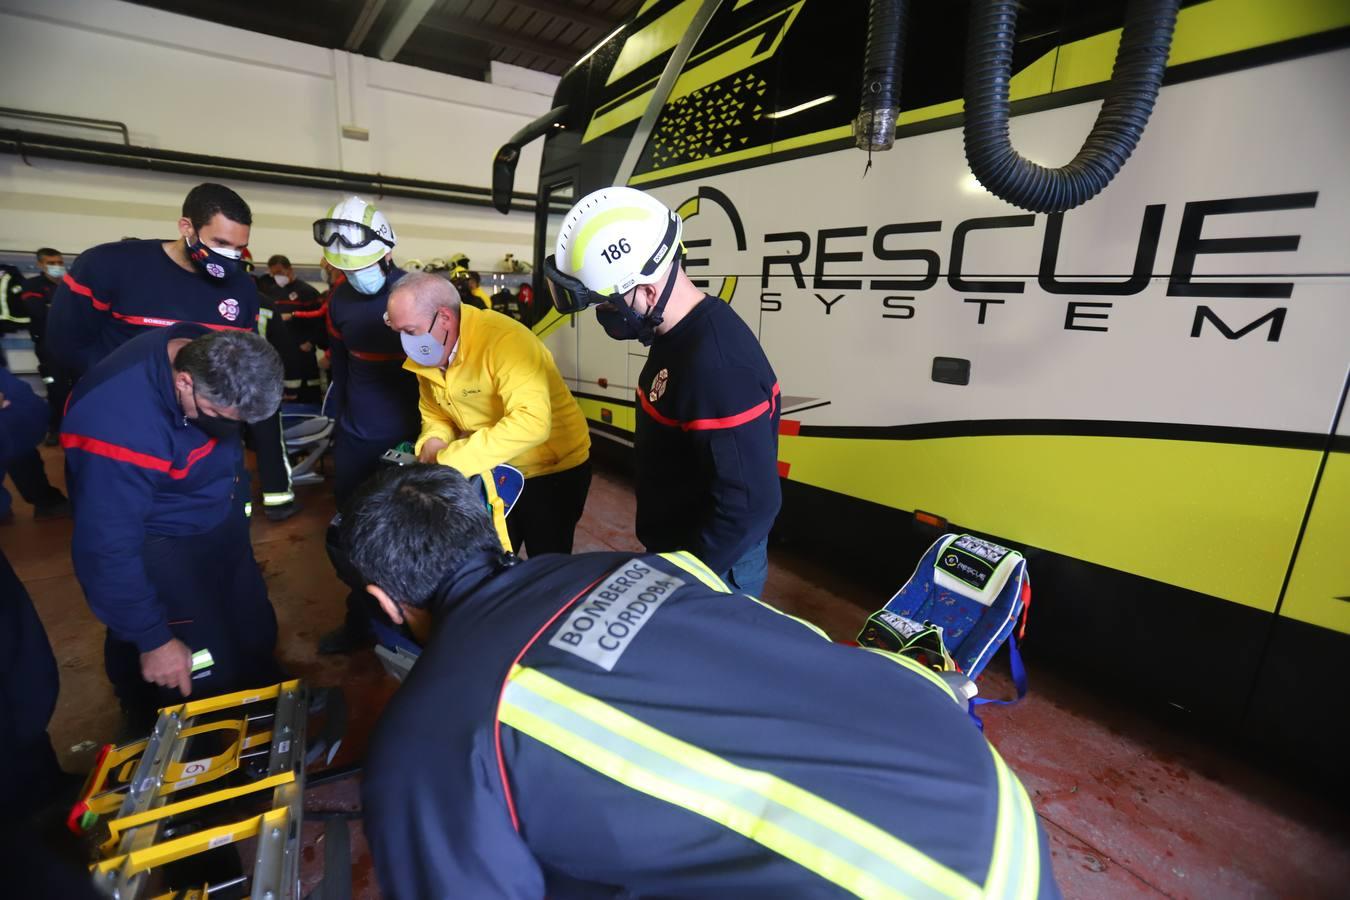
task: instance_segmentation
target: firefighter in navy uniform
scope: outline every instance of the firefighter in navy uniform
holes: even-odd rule
[[[67,272],[63,256],[58,250],[45,247],[35,251],[39,274],[25,282],[20,297],[26,307],[30,320],[29,330],[39,362],[39,372],[46,386],[49,410],[48,445],[55,447],[66,402],[75,380],[73,373],[54,359],[46,345],[47,321],[52,297]]]
[[[155,709],[188,696],[205,696],[274,683],[283,675],[273,657],[277,622],[252,550],[242,488],[241,424],[272,417],[281,402],[283,369],[275,350],[251,331],[213,331],[199,324],[180,323],[139,334],[86,373],[76,386],[61,435],[76,518],[71,552],[75,571],[92,611],[107,627],[105,668],[132,726],[147,727]],[[193,678],[191,653],[208,650],[213,662]]]
[[[781,505],[777,452],[780,407],[778,381],[753,332],[727,304],[702,292],[681,268],[682,219],[658,201],[637,190],[621,187],[596,190],[573,206],[561,226],[554,256],[545,261],[546,279],[559,312],[572,313],[597,304],[597,319],[611,338],[638,341],[651,348],[638,380],[635,451],[637,467],[637,535],[649,552],[689,549],[737,589],[758,597],[767,577],[767,536]]]
[[[147,327],[159,327],[180,322],[192,322],[217,330],[255,330],[258,325],[260,304],[255,282],[241,267],[241,257],[249,239],[252,212],[240,196],[222,184],[204,183],[193,188],[185,199],[178,224],[180,240],[127,240],[100,245],[80,255],[53,297],[48,320],[48,345],[56,361],[80,375]],[[266,516],[275,522],[297,512],[278,414],[250,426],[257,459]]]
[[[390,898],[473,897],[934,897],[1051,898],[1058,896],[1046,842],[1026,791],[972,723],[957,693],[925,667],[896,655],[832,643],[815,627],[729,589],[690,553],[545,555],[521,562],[502,554],[479,493],[449,467],[420,465],[383,472],[358,492],[343,523],[343,549],[388,614],[424,640],[424,651],[381,717],[366,764],[363,797],[365,824],[382,890]]]
[[[354,195],[340,201],[313,225],[315,241],[323,248],[323,259],[346,278],[335,285],[328,299],[327,325],[329,336],[331,391],[328,410],[336,419],[334,447],[335,475],[334,494],[340,512],[357,487],[375,472],[385,451],[402,443],[416,441],[420,430],[419,398],[417,376],[403,368],[406,357],[399,335],[384,323],[389,289],[404,274],[391,260],[397,237],[385,216],[373,205]],[[351,585],[344,624],[320,637],[318,648],[324,654],[351,652],[372,641],[368,619],[373,610],[359,585]]]
[[[323,302],[319,292],[307,283],[296,278],[291,262],[286,256],[278,254],[267,259],[267,274],[259,279],[258,285],[265,304],[270,301],[273,314],[272,325],[279,325],[280,331],[274,336],[269,325],[268,339],[281,353],[286,372],[286,399],[303,404],[317,404],[321,402],[321,378],[314,349],[323,343],[322,332],[324,327],[320,318],[308,316],[297,317],[296,313],[313,314]],[[284,348],[277,343],[284,337]]]

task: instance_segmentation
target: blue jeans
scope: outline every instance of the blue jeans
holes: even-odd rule
[[[767,577],[767,536],[753,546],[726,572],[721,573],[722,579],[736,591],[757,598],[761,598]]]

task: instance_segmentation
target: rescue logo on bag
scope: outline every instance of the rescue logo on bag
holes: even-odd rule
[[[653,403],[657,402],[664,394],[667,388],[669,376],[668,369],[662,368],[654,378],[651,389],[649,393],[649,401]]]
[[[962,535],[951,544],[952,548],[965,551],[986,561],[994,568],[1011,551],[1007,548],[969,535]]]
[[[238,317],[240,313],[239,303],[235,299],[230,298],[222,300],[218,307],[219,314],[224,318],[230,321],[235,321]]]
[[[953,542],[942,555],[937,565],[938,569],[946,572],[954,578],[978,590],[982,591],[988,583],[996,568],[996,564],[964,548],[957,549],[958,542]],[[1008,552],[1004,549],[999,558]]]
[[[599,587],[591,591],[570,614],[549,642],[550,646],[572,653],[608,671],[613,669],[634,638],[671,594],[686,582],[682,579],[663,572],[636,558],[621,567]]]

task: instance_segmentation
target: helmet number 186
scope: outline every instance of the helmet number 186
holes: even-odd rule
[[[607,262],[611,263],[615,262],[623,255],[631,252],[631,246],[626,238],[621,238],[618,242],[610,245],[602,251],[602,255]]]

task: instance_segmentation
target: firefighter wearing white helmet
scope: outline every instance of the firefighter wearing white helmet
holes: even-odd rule
[[[597,320],[612,339],[635,339],[651,348],[638,381],[635,444],[637,464],[637,535],[651,553],[690,549],[738,590],[758,597],[767,575],[767,536],[781,503],[777,455],[780,386],[752,329],[725,302],[705,295],[682,269],[682,219],[657,199],[628,187],[609,187],[588,194],[573,206],[561,225],[554,255],[545,260],[545,275],[557,310],[573,314],[595,305]]]
[[[392,227],[382,212],[364,199],[354,195],[346,197],[330,208],[326,216],[313,223],[314,238],[323,248],[323,256],[330,264],[346,273],[348,281],[358,292],[369,295],[376,293],[383,287],[392,264],[392,252],[397,242]]]
[[[420,428],[417,377],[401,368],[406,356],[398,336],[383,321],[387,298],[395,282],[406,273],[393,264],[392,253],[396,243],[394,229],[381,211],[361,197],[349,196],[337,202],[313,227],[314,238],[323,249],[323,260],[342,273],[346,280],[335,284],[328,305],[332,384],[327,405],[336,419],[334,448],[335,474],[334,490],[340,510],[354,490],[376,471],[384,451],[417,438]],[[319,639],[320,653],[338,653],[356,649],[370,640],[369,609],[362,585],[352,585],[345,624]]]

